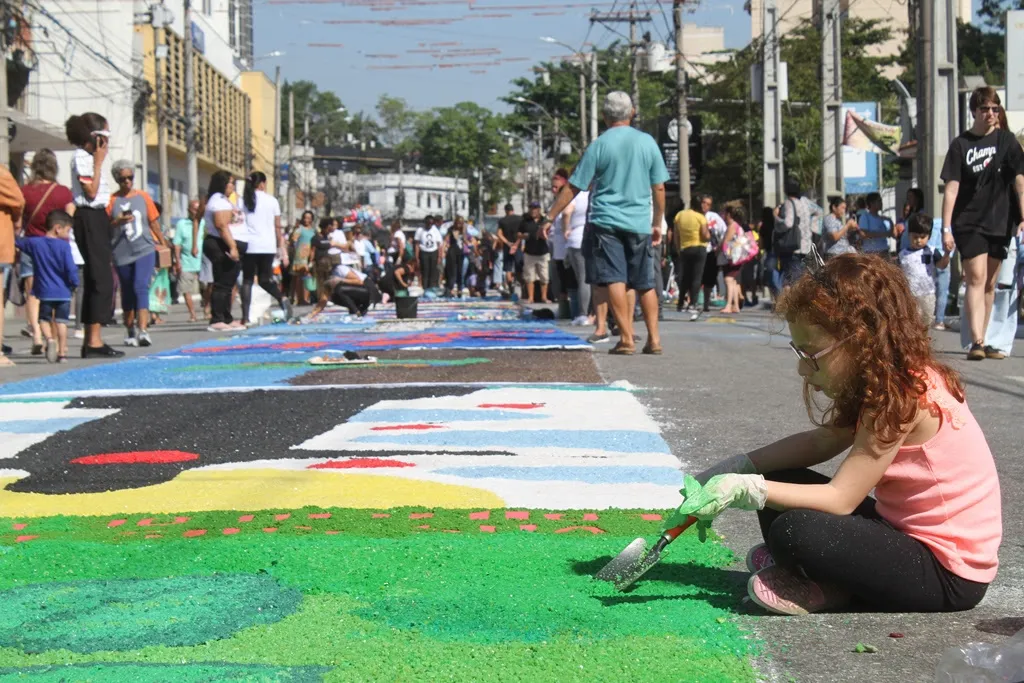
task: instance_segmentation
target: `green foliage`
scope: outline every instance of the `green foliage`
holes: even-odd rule
[[[980,5],[976,13],[985,27],[990,30],[1005,32],[1006,11],[1013,9],[1024,9],[1024,0],[981,0]]]
[[[478,170],[484,170],[484,192],[489,202],[503,202],[515,192],[514,171],[520,164],[519,154],[510,147],[508,139],[501,132],[506,124],[506,118],[472,102],[462,102],[450,107],[437,108],[418,117],[415,134],[420,163],[432,170],[470,178],[470,196],[476,198],[478,190]]]
[[[345,138],[346,134],[355,130],[346,120],[345,111],[338,111],[344,106],[341,100],[333,91],[320,91],[314,82],[303,80],[292,82],[285,82],[281,88],[281,141],[289,140],[289,95],[294,92],[295,138],[297,144],[301,143],[304,132],[304,119],[308,111],[310,119],[310,144],[323,144],[325,140],[333,144],[340,144]]]

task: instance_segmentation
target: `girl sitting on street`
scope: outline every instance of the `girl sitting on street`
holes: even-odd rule
[[[804,275],[779,301],[778,310],[787,320],[810,414],[813,394],[821,393],[831,401],[816,428],[719,463],[686,482],[685,498],[671,524],[689,514],[707,524],[728,507],[757,511],[764,542],[747,553],[749,598],[770,612],[795,615],[854,605],[866,610],[938,612],[966,610],[978,605],[996,575],[1002,530],[999,482],[993,457],[981,429],[968,407],[959,375],[935,357],[915,301],[899,268],[876,256],[844,254]],[[831,479],[808,468],[831,461],[850,448]]]

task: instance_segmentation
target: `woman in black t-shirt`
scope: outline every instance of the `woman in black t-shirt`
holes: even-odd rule
[[[946,182],[942,210],[944,247],[949,251],[955,245],[961,256],[966,287],[964,323],[969,325],[973,344],[967,354],[969,360],[1001,357],[997,349],[983,345],[994,301],[995,284],[1002,261],[1006,258],[1013,233],[1019,232],[1024,223],[1011,226],[1009,221],[1011,201],[1024,210],[1024,151],[1012,133],[999,127],[999,117],[1002,110],[1000,98],[993,88],[985,87],[973,91],[969,104],[974,120],[972,127],[952,141],[940,177]]]

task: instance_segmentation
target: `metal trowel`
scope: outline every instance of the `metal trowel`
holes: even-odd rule
[[[622,591],[631,586],[637,581],[660,560],[660,556],[665,547],[691,526],[698,521],[696,517],[691,516],[682,524],[666,530],[651,549],[647,550],[647,541],[643,538],[638,538],[631,543],[594,576],[595,579],[613,582],[617,590]]]

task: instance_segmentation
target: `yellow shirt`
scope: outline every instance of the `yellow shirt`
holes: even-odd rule
[[[706,246],[707,241],[701,239],[701,228],[707,228],[708,224],[704,215],[691,209],[687,209],[677,214],[674,221],[676,247],[680,250],[692,247]]]

